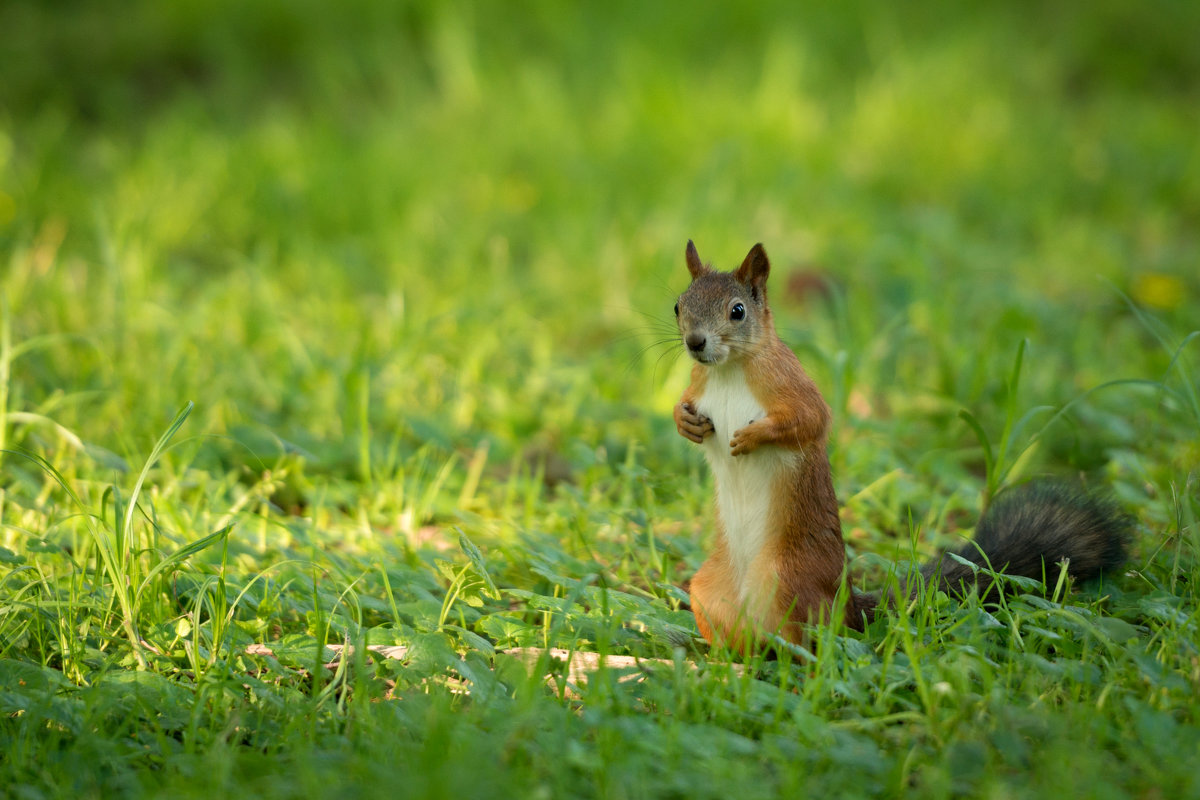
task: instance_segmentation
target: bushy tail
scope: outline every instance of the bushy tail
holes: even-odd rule
[[[1069,574],[1076,580],[1086,580],[1116,571],[1126,561],[1126,548],[1134,521],[1110,501],[1065,484],[1050,482],[1036,482],[999,494],[977,525],[975,540],[955,552],[962,560],[1006,574],[1053,581],[1058,572],[1057,563],[1067,561]],[[960,594],[977,585],[986,600],[996,600],[995,580],[986,574],[978,575],[968,566],[952,558],[944,556],[923,566],[920,571],[923,577],[948,593]]]

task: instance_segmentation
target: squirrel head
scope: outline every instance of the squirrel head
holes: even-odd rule
[[[739,268],[732,272],[719,272],[702,263],[693,242],[689,240],[686,249],[686,262],[693,281],[679,298],[675,310],[681,338],[690,356],[699,363],[712,366],[739,360],[756,351],[774,330],[771,312],[767,302],[766,283],[769,272],[769,262],[762,244],[754,245]]]

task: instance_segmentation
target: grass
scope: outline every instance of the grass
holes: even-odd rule
[[[843,5],[832,11],[769,3],[739,12],[612,6],[382,5],[364,0],[348,8],[308,2],[79,4],[62,14],[19,2],[0,9],[0,296],[0,787],[17,797],[150,795],[659,796],[931,795],[1195,796],[1200,739],[1197,665],[1200,421],[1196,371],[1200,194],[1197,11],[1173,1],[1138,11],[1102,2],[1083,16],[1052,6]],[[859,633],[820,626],[814,651],[737,665],[700,642],[678,587],[703,560],[712,490],[701,457],[674,432],[669,411],[687,380],[670,322],[688,237],[724,268],[761,239],[773,257],[772,300],[782,328],[836,411],[831,453],[855,582],[871,586],[968,535],[986,496],[1036,474],[1070,476],[1112,494],[1139,522],[1128,570],[1095,586],[1024,587],[1000,609],[928,595]],[[578,680],[546,648],[628,657]]]

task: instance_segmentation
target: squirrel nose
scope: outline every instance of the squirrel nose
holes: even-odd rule
[[[705,347],[706,343],[706,336],[692,331],[685,336],[685,343],[690,350],[694,352],[702,351]]]

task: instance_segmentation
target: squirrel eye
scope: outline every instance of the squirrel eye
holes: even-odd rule
[[[679,315],[679,306],[678,302],[677,302],[674,307],[674,312],[676,317],[680,316]]]
[[[730,312],[730,319],[736,321],[744,319],[745,315],[745,306],[741,303],[737,303],[732,308]]]

